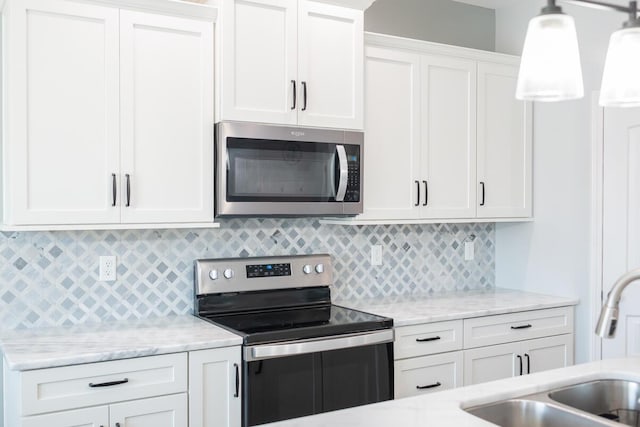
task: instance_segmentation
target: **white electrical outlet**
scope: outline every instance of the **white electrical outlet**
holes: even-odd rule
[[[115,281],[117,276],[116,273],[117,264],[117,260],[116,256],[100,256],[99,261],[99,281]]]
[[[474,259],[474,242],[472,241],[466,241],[464,244],[464,256],[466,261],[469,261]]]
[[[374,266],[378,266],[382,265],[382,245],[373,245],[371,248],[371,265]]]

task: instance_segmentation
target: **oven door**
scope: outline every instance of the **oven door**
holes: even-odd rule
[[[251,426],[393,399],[393,330],[310,341],[248,347],[245,350],[243,406],[243,426]]]
[[[295,137],[290,134],[282,134],[284,130],[295,129],[269,126],[247,127],[236,123],[221,123],[217,132],[218,146],[216,214],[220,216],[255,215],[259,216],[280,215],[292,216],[333,214],[340,215],[362,213],[360,182],[361,145],[345,143],[344,132],[329,130],[314,130],[308,135],[309,130],[291,130],[290,133],[303,133],[305,137]]]

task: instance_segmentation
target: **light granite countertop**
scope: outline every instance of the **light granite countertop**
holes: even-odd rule
[[[510,398],[524,396],[574,384],[599,379],[626,379],[640,382],[640,358],[608,360],[579,365],[496,381],[408,398],[401,399],[284,421],[267,425],[271,427],[389,427],[393,426],[414,427],[449,427],[453,426],[474,427],[485,427],[495,425],[469,414],[462,409]]]
[[[138,357],[239,345],[243,342],[241,337],[205,321],[190,315],[184,315],[107,323],[85,324],[66,327],[55,327],[8,331],[3,331],[0,336],[0,346],[9,369],[20,371]]]
[[[334,301],[336,304],[379,315],[394,318],[394,326],[405,326],[417,324],[475,317],[573,305],[580,303],[578,299],[559,297],[507,289],[498,288],[489,290],[480,290],[419,296],[406,296],[386,297],[378,299],[346,300]]]

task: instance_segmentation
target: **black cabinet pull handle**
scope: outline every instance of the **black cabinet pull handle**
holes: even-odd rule
[[[297,97],[296,82],[295,80],[291,80],[292,85],[293,89],[293,104],[291,108],[291,110],[295,110],[297,101]]]
[[[114,207],[116,206],[117,190],[116,174],[114,173],[112,173],[112,206]]]
[[[424,180],[422,181],[425,187],[425,202],[424,200],[423,206],[427,206],[428,202],[428,184],[426,180]]]
[[[511,326],[511,329],[514,330],[518,330],[531,328],[532,326],[531,324],[527,324],[525,325],[515,326]]]
[[[239,388],[240,384],[239,369],[239,365],[234,363],[235,371],[235,389],[234,398],[240,397],[239,396]]]
[[[420,390],[434,388],[438,387],[442,385],[440,382],[436,382],[436,383],[423,386],[416,386],[416,388]]]
[[[526,353],[525,352],[525,356],[527,363],[527,374],[530,374],[530,356]]]
[[[130,178],[130,174],[125,174],[126,180],[126,207],[129,207],[130,205],[131,193]]]
[[[523,363],[522,356],[520,355],[516,355],[519,361],[519,375],[522,375],[523,373]]]
[[[481,188],[481,201],[480,206],[484,206],[485,204],[485,184],[484,182],[480,182]]]
[[[124,378],[123,380],[119,380],[115,381],[100,383],[89,383],[89,387],[94,388],[104,387],[108,387],[127,383],[129,382],[128,378]]]
[[[430,342],[439,340],[442,338],[439,336],[434,336],[436,337],[422,338],[418,338],[417,337],[416,342]]]
[[[413,181],[415,182],[417,190],[417,200],[414,206],[416,206],[416,207],[420,205],[420,182],[417,180]]]
[[[306,111],[307,107],[307,84],[304,80],[300,83],[302,84],[303,92],[303,106],[301,110],[304,111]]]

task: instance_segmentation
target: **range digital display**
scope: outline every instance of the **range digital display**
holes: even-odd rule
[[[247,278],[269,277],[286,276],[291,276],[291,263],[280,263],[278,264],[270,264],[248,265],[246,267]]]

